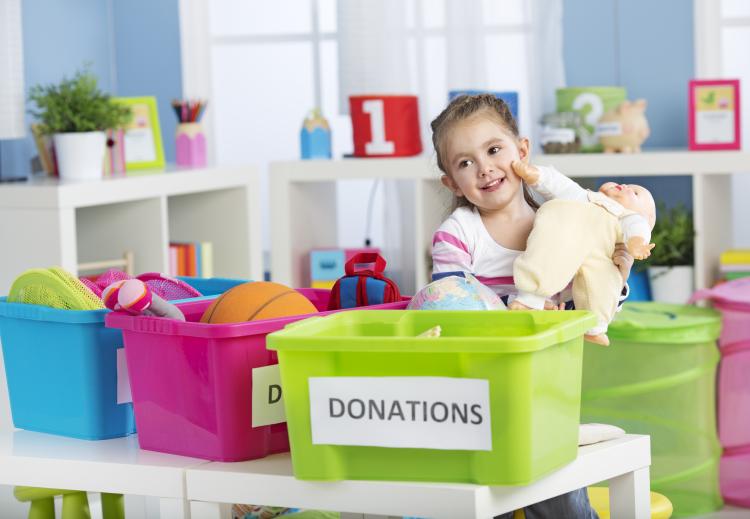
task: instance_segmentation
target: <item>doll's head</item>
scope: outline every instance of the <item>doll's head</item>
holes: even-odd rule
[[[646,218],[650,225],[652,230],[655,223],[656,212],[654,199],[649,191],[640,185],[630,184],[618,184],[614,182],[608,182],[599,187],[599,192],[614,200],[624,207],[641,215]]]
[[[467,206],[483,209],[495,209],[505,206],[508,202],[517,200],[523,203],[523,199],[533,207],[538,207],[520,178],[513,171],[510,165],[513,160],[528,160],[529,141],[519,136],[517,124],[505,102],[491,94],[458,96],[431,123],[433,144],[437,157],[437,165],[444,174],[440,181],[456,195],[454,207]]]

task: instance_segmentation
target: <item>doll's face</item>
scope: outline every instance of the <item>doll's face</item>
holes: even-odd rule
[[[612,182],[607,182],[600,187],[599,191],[608,197],[614,200],[627,209],[631,210],[645,217],[653,229],[655,221],[655,204],[651,193],[646,189],[641,186],[633,184],[619,184]]]

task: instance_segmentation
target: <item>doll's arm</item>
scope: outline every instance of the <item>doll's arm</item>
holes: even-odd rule
[[[519,161],[513,161],[512,166],[514,172],[528,184],[533,190],[541,195],[545,200],[549,200],[558,198],[562,199],[587,201],[587,191],[568,177],[561,173],[553,167],[545,166],[536,166]]]
[[[629,252],[635,259],[640,260],[646,259],[650,256],[650,252],[656,245],[649,242],[651,237],[650,227],[646,219],[640,215],[634,214],[622,218],[621,223],[623,234],[623,238]]]

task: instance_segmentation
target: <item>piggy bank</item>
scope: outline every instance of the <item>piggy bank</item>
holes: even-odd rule
[[[650,134],[650,129],[645,115],[646,99],[640,99],[633,102],[625,101],[620,104],[615,109],[603,114],[595,128],[605,152],[609,153],[618,152],[630,153],[635,152],[640,152],[642,144]]]

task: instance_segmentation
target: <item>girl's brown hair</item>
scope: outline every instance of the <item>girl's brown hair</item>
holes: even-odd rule
[[[454,125],[480,112],[485,112],[495,119],[517,139],[520,139],[517,123],[506,103],[492,94],[480,94],[476,95],[461,95],[452,100],[449,104],[431,123],[433,145],[437,156],[437,165],[444,174],[450,175],[445,165],[445,141],[446,137]],[[523,192],[525,201],[534,209],[538,209],[539,205],[533,197],[526,184],[523,182]],[[453,204],[453,209],[464,206],[473,207],[472,203],[465,197],[455,196]]]

